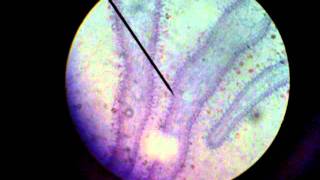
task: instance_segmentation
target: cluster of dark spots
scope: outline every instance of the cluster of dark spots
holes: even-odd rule
[[[127,56],[126,52],[122,51],[117,55],[121,58],[125,58]]]
[[[123,66],[120,64],[119,64],[115,66],[117,69],[121,69]]]
[[[237,132],[235,137],[238,139],[240,138],[240,134],[241,133]]]
[[[124,115],[129,118],[133,117],[134,113],[132,109],[130,108],[126,108],[124,112]]]
[[[180,165],[180,168],[184,168],[185,166],[184,162],[183,164]]]
[[[125,150],[126,152],[130,152],[131,149],[128,147],[126,147]]]
[[[262,116],[261,115],[259,111],[257,111],[253,113],[253,117],[256,119],[258,119]]]
[[[159,126],[160,131],[161,130],[164,130],[165,128],[164,122],[163,124],[162,122]]]
[[[206,111],[208,115],[211,115],[212,113],[213,112],[209,109],[206,110],[208,111]],[[223,90],[222,89],[222,91],[223,91]]]
[[[262,119],[262,114],[261,110],[255,109],[254,109],[251,114],[251,118],[253,121],[257,121]]]
[[[147,165],[148,161],[144,160],[142,164],[145,166]]]
[[[124,138],[129,139],[130,137],[130,135],[126,133],[122,133],[122,138]]]
[[[116,113],[117,111],[117,109],[116,108],[112,108],[111,111],[112,113]]]
[[[247,58],[248,57],[250,59],[254,58],[253,57],[253,55],[252,54],[248,54]],[[250,46],[247,47],[250,48]]]
[[[171,17],[167,12],[165,15],[166,19],[170,19]]]

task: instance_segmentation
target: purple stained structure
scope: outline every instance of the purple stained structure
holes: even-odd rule
[[[128,0],[130,1],[113,1],[117,6],[174,91],[174,96],[168,91],[159,77],[110,4],[106,1],[100,1],[88,15],[79,29],[71,48],[67,67],[66,82],[68,99],[70,110],[77,128],[84,142],[94,157],[106,168],[123,179],[231,179],[242,173],[257,161],[268,148],[279,129],[287,106],[289,85],[289,70],[285,49],[279,33],[271,19],[254,0],[229,0],[169,1],[164,0],[142,1]],[[263,114],[258,121],[253,122],[251,114],[256,110]]]

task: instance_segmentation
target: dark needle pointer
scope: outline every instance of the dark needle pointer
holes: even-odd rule
[[[117,14],[125,25],[127,29],[128,29],[130,33],[133,37],[143,52],[149,61],[160,77],[166,86],[172,94],[173,96],[174,94],[171,88],[168,83],[163,76],[151,58],[138,39],[130,27],[127,23],[124,18],[115,5],[112,1],[113,0],[109,0],[109,1],[113,8],[116,12]]]

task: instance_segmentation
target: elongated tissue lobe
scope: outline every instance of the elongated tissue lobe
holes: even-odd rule
[[[80,135],[91,152],[101,164],[123,179],[229,179],[237,176],[247,169],[264,153],[277,133],[284,115],[288,99],[289,73],[286,54],[280,35],[271,19],[255,1],[250,0],[178,1],[165,1],[161,0],[145,1],[113,1],[117,6],[135,33],[173,89],[175,96],[170,94],[120,19],[107,1],[101,1],[94,7],[81,26],[72,45],[67,66],[66,84],[71,113]],[[253,123],[250,114],[257,107],[265,115],[258,123]],[[158,141],[169,153],[154,150],[152,141]]]

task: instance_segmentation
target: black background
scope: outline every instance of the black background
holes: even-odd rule
[[[46,179],[118,179],[98,164],[90,154],[81,141],[72,123],[66,102],[65,87],[65,70],[68,53],[75,34],[79,26],[87,14],[98,1],[91,0],[68,0],[64,1],[40,2],[32,7],[32,18],[35,23],[24,28],[33,28],[30,34],[26,33],[29,42],[36,45],[30,51],[34,52],[34,57],[30,59],[32,65],[27,70],[33,83],[27,83],[23,86],[29,90],[31,94],[25,93],[28,98],[27,109],[28,114],[32,113],[32,118],[28,119],[28,140],[23,141],[27,150],[23,153],[28,159],[18,166],[23,169],[28,168],[27,173],[35,178]],[[257,163],[239,177],[239,179],[253,178],[258,179],[300,179],[304,177],[320,176],[316,174],[316,167],[319,166],[316,153],[309,153],[319,151],[319,138],[320,126],[319,84],[320,84],[318,60],[315,55],[317,44],[311,42],[316,41],[315,28],[316,21],[311,20],[316,14],[311,4],[298,4],[298,2],[273,0],[261,1],[259,2],[269,14],[279,29],[287,49],[290,69],[290,92],[289,103],[285,119],[275,140],[267,151]]]

